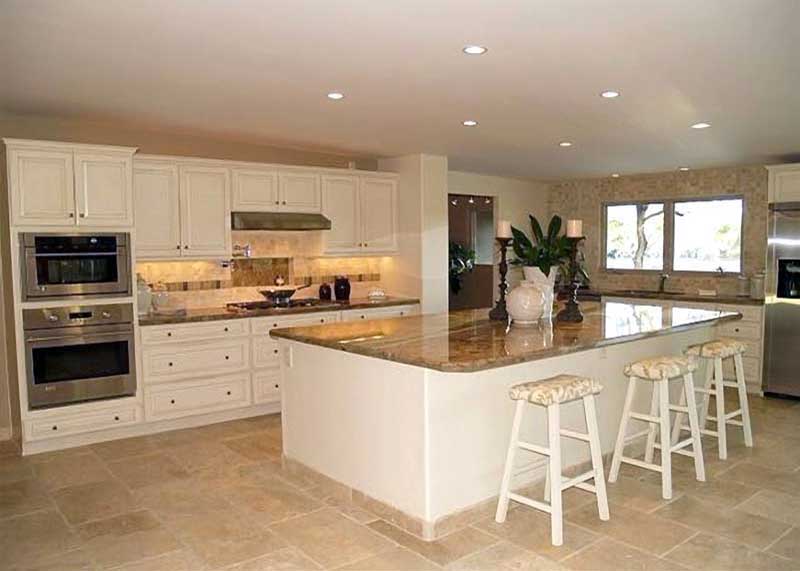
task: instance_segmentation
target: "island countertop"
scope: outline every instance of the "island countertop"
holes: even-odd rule
[[[679,307],[665,308],[649,305],[587,302],[581,305],[585,318],[582,324],[564,324],[555,322],[551,325],[525,328],[509,327],[503,322],[488,319],[489,309],[465,310],[446,313],[356,322],[345,322],[316,326],[275,329],[269,334],[273,337],[335,349],[370,357],[446,372],[474,372],[578,352],[696,328],[712,326],[719,322],[740,319],[738,313]]]

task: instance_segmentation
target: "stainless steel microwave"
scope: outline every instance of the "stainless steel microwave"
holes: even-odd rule
[[[132,291],[130,264],[129,233],[106,233],[75,235],[44,233],[24,233],[20,235],[22,274],[22,293],[25,300],[80,297],[95,295],[130,295]]]

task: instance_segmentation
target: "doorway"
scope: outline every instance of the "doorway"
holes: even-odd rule
[[[487,196],[448,194],[449,208],[450,278],[449,310],[484,308],[492,307],[493,301],[494,249],[494,214],[495,198]]]

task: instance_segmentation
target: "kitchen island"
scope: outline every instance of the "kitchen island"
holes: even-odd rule
[[[715,324],[741,318],[740,314],[702,309],[607,302],[583,304],[585,322],[575,325],[559,324],[519,329],[488,319],[488,309],[298,328],[274,329],[270,335],[280,340],[284,453],[288,465],[309,469],[345,486],[353,497],[424,540],[439,537],[492,503],[498,492],[513,412],[508,386],[564,373],[593,376],[606,387],[598,399],[598,418],[603,452],[612,451],[627,385],[621,371],[625,363],[650,356],[680,353],[687,345],[713,338]],[[543,477],[544,458],[533,456],[519,459],[513,483],[517,488]],[[528,441],[544,442],[545,412],[532,406],[521,436]],[[562,455],[565,469],[584,463],[590,456],[584,443],[564,441]],[[562,425],[584,430],[581,406],[564,406]],[[646,410],[651,395],[639,391],[636,406]]]

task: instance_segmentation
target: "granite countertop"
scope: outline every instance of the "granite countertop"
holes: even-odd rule
[[[764,299],[755,299],[750,297],[727,295],[704,296],[696,293],[684,292],[663,292],[639,290],[603,290],[596,293],[603,297],[618,297],[661,300],[666,301],[680,301],[706,303],[728,304],[743,305],[762,306],[766,303]]]
[[[669,309],[654,306],[620,303],[604,304],[587,301],[581,305],[585,318],[582,324],[559,324],[529,328],[512,327],[507,333],[505,323],[487,319],[489,309],[473,310],[361,322],[344,322],[318,326],[276,329],[271,332],[271,336],[445,372],[474,372],[562,355],[711,325],[721,321],[740,319],[742,314],[689,308]]]
[[[279,316],[321,312],[366,309],[418,304],[420,300],[412,298],[388,297],[381,300],[370,300],[366,298],[355,298],[348,301],[338,301],[322,302],[318,305],[306,307],[278,308],[247,310],[239,310],[229,309],[223,306],[217,307],[190,309],[176,313],[166,312],[162,314],[152,313],[138,318],[140,326],[174,324],[269,316]]]

